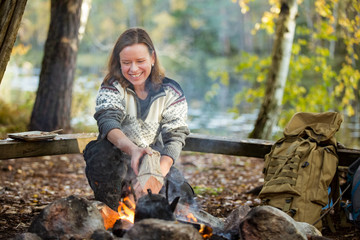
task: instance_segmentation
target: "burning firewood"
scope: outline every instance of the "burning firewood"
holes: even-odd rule
[[[119,206],[117,212],[108,207],[107,205],[103,204],[100,208],[99,210],[104,220],[104,224],[106,230],[107,229],[113,228],[116,222],[120,221],[121,225],[121,228],[126,229],[127,229],[131,228],[134,222],[135,210],[135,201],[129,196],[127,196],[119,202]]]
[[[161,156],[159,152],[153,150],[153,155],[145,155],[142,159],[141,164],[139,168],[139,173],[136,179],[137,183],[134,185],[136,196],[139,198],[147,193],[147,189],[151,189],[152,193],[158,194],[164,184],[164,178],[162,175],[160,165],[160,158]]]

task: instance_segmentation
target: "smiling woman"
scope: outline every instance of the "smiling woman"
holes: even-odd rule
[[[154,45],[146,31],[140,28],[131,28],[121,34],[115,45],[111,54],[108,66],[108,72],[103,81],[96,100],[96,112],[94,116],[97,121],[100,134],[98,140],[89,143],[85,150],[84,155],[86,162],[86,174],[96,199],[104,202],[115,211],[121,198],[128,194],[129,187],[136,192],[134,197],[138,198],[145,194],[149,187],[153,193],[165,192],[165,182],[172,194],[171,198],[180,197],[184,200],[191,200],[193,196],[193,191],[182,175],[173,165],[179,156],[189,131],[187,124],[187,102],[183,91],[178,83],[171,79],[165,77],[158,61]],[[143,175],[147,176],[144,181]]]
[[[145,86],[146,81],[151,72],[153,65],[154,67],[155,58],[154,53],[150,53],[146,45],[141,43],[137,44],[125,47],[120,53],[121,70],[123,75],[134,87],[136,94],[142,99],[146,99],[148,92]]]

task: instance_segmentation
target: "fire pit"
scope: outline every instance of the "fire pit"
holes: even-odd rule
[[[224,220],[215,217],[199,209],[195,209],[176,201],[169,205],[164,196],[149,193],[138,200],[136,207],[131,197],[122,199],[117,213],[101,202],[87,200],[80,197],[72,196],[56,200],[45,208],[33,221],[27,232],[20,235],[15,239],[70,239],[74,240],[81,239],[141,239],[187,239],[191,240],[202,239],[233,240],[244,239],[307,239],[312,236],[321,236],[320,232],[312,225],[297,222],[283,212],[275,208],[267,206],[256,207],[252,209],[247,206],[241,206],[235,210]],[[151,213],[163,211],[168,213],[154,216]],[[143,215],[143,208],[151,208]],[[142,201],[148,205],[142,205]]]
[[[187,224],[191,226],[199,232],[203,239],[209,239],[213,233],[213,228],[210,226],[203,223],[199,223],[193,212],[196,211],[191,210],[189,205],[178,204],[179,200],[179,197],[175,198],[171,204],[168,203],[168,199],[159,194],[153,194],[149,188],[148,195],[141,197],[136,206],[132,197],[125,197],[119,204],[118,212],[114,211],[105,205],[100,210],[101,214],[104,219],[104,225],[107,230],[111,229],[116,236],[121,237],[136,223],[146,219],[159,219],[169,221],[176,221],[183,224]]]

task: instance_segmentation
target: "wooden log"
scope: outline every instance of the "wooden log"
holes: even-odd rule
[[[71,154],[82,153],[87,143],[96,139],[97,134],[93,133],[85,133],[81,134],[60,134],[54,139],[49,141],[29,142],[13,140],[10,139],[0,140],[0,160],[16,158],[31,157],[54,155]],[[269,153],[274,142],[265,140],[253,139],[243,139],[195,134],[190,134],[186,140],[186,144],[183,150],[187,151],[219,154],[250,157],[263,158],[265,154]],[[360,157],[360,149],[338,148],[339,166],[348,166],[353,162]]]

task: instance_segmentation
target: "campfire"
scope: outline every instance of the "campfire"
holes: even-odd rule
[[[118,212],[115,211],[105,205],[101,209],[100,211],[104,221],[104,226],[106,230],[113,227],[116,221],[120,220],[123,221],[127,221],[128,224],[125,224],[130,227],[134,224],[135,210],[136,205],[135,204],[130,198],[131,197],[126,197],[121,201],[119,203]]]
[[[312,239],[311,236],[321,236],[320,232],[312,225],[295,221],[284,212],[276,208],[268,206],[259,206],[252,209],[248,206],[241,206],[233,211],[224,221],[199,209],[195,209],[178,202],[178,198],[169,205],[166,198],[158,194],[150,194],[142,197],[134,204],[130,197],[122,199],[117,212],[111,209],[104,204],[96,201],[90,201],[80,197],[72,196],[56,200],[45,208],[41,212],[32,222],[27,232],[22,234],[18,239],[51,239],[118,239],[118,237],[131,240],[140,239],[182,239],[186,240],[217,239],[227,240],[248,239]],[[156,218],[151,218],[148,214],[155,214]],[[150,200],[154,204],[149,204]],[[168,214],[171,209],[171,215]],[[159,219],[158,216],[164,217]]]
[[[101,207],[100,212],[104,221],[104,226],[106,230],[116,229],[116,223],[121,222],[117,225],[121,226],[121,235],[128,230],[133,226],[135,221],[136,205],[134,200],[131,196],[127,196],[119,202],[118,212],[113,210],[105,205]],[[176,202],[177,207],[174,211],[174,214],[177,221],[184,224],[189,224],[195,228],[199,233],[203,239],[209,239],[213,235],[213,231],[212,227],[205,225],[207,224],[200,223],[191,211],[189,206],[179,204],[178,206]],[[149,194],[151,197],[151,190]]]
[[[250,239],[302,239],[307,240],[307,235],[317,235],[315,227],[297,222],[280,210],[269,206],[257,207],[252,209],[248,206],[240,206],[232,211],[230,215],[224,220],[216,217],[202,210],[196,201],[195,194],[182,194],[187,193],[186,189],[192,189],[183,182],[180,188],[170,186],[168,180],[164,187],[165,194],[153,194],[151,189],[147,189],[147,193],[142,190],[137,193],[136,188],[128,185],[123,185],[122,197],[118,204],[117,211],[102,202],[88,200],[80,197],[72,196],[55,201],[45,208],[33,221],[28,230],[28,234],[35,234],[23,239],[33,239],[30,237],[39,237],[43,239],[113,239],[122,238],[131,240],[140,239],[174,239],[191,240],[218,239],[225,240]],[[277,236],[265,236],[254,238],[255,235],[273,234]],[[258,229],[265,229],[263,232]]]

